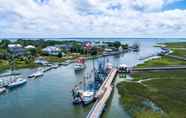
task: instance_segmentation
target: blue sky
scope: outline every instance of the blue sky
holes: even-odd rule
[[[9,37],[186,37],[186,0],[0,0],[0,38]]]

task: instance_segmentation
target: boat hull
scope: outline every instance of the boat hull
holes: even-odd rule
[[[23,81],[15,83],[10,84],[7,86],[9,89],[18,87],[23,85],[27,83],[26,79],[25,81],[24,79]]]
[[[2,87],[4,88],[0,88],[0,94],[4,93],[6,90],[6,88]]]
[[[74,69],[76,71],[80,71],[85,69],[87,67],[84,65],[80,65],[76,66],[75,64]]]

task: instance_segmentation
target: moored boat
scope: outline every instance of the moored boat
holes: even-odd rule
[[[6,90],[6,88],[4,87],[0,87],[0,94],[4,93]]]
[[[51,67],[51,68],[56,69],[60,66],[57,64],[53,64]]]
[[[81,104],[82,102],[83,105],[87,105],[91,103],[94,99],[94,92],[92,91],[84,90],[86,91],[82,90],[79,90],[77,94],[77,98],[76,96],[73,100],[73,104]]]
[[[78,71],[82,70],[86,68],[85,59],[83,58],[79,58],[76,62],[74,66],[74,70],[77,71]]]
[[[14,82],[9,83],[7,87],[10,88],[14,88],[22,85],[28,82],[27,81],[27,80],[22,78],[18,78],[13,81]]]
[[[80,94],[83,94],[81,96],[83,104],[86,105],[91,103],[94,99],[94,92],[92,91],[84,91]]]
[[[105,67],[105,62],[99,64],[98,69],[95,68],[94,63],[94,59],[93,61],[93,70],[87,75],[89,76],[85,76],[83,81],[82,81],[77,85],[76,85],[72,91],[73,95],[73,104],[80,104],[87,105],[91,103],[95,100],[95,94],[97,90],[98,90],[102,83],[105,79],[107,75],[107,69],[110,69],[112,66],[111,65],[107,67]],[[82,88],[81,84],[82,86],[83,84],[83,90]]]
[[[35,78],[40,77],[44,75],[43,71],[38,71],[28,76],[28,78]]]

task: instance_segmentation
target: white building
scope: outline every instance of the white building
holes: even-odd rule
[[[9,52],[15,54],[16,56],[20,56],[25,54],[25,50],[22,45],[18,44],[9,44],[8,47]]]
[[[35,49],[36,47],[32,45],[29,45],[24,48],[26,49]]]
[[[44,52],[50,55],[52,55],[57,56],[60,52],[61,54],[61,49],[54,46],[49,46],[41,50]]]
[[[18,44],[10,44],[9,43],[8,48],[22,48],[22,45]]]

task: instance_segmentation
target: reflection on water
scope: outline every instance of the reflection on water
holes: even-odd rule
[[[40,79],[34,80],[29,78],[27,84],[21,87],[10,92],[4,94],[0,96],[0,114],[2,118],[59,118],[63,117],[74,118],[82,118],[86,116],[90,109],[92,105],[86,107],[78,106],[74,106],[72,103],[72,95],[71,91],[75,84],[82,80],[84,75],[85,74],[91,71],[92,65],[92,61],[90,60],[86,62],[87,66],[85,70],[80,73],[75,73],[73,68],[73,64],[64,67],[62,66],[59,68],[48,72]],[[110,63],[116,66],[123,63],[128,65],[133,66],[140,63],[143,63],[143,60],[138,60],[143,56],[148,56],[156,53],[161,50],[152,46],[157,42],[162,42],[162,40],[155,40],[149,39],[144,40],[140,40],[141,47],[139,52],[130,52],[119,56],[115,56],[107,57]],[[103,116],[106,118],[121,118],[119,117],[129,118],[128,114],[120,105],[118,92],[116,86],[115,86],[113,94],[107,106],[106,111]],[[22,69],[18,71],[23,74],[24,78],[34,72],[34,69]],[[132,40],[126,40],[125,38],[124,42],[132,43],[136,41]],[[116,79],[115,85],[121,80]],[[100,59],[96,59],[95,63],[97,64]]]

